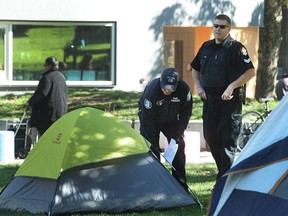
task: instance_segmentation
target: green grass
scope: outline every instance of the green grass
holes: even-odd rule
[[[68,105],[68,110],[70,111],[78,108],[85,107],[93,107],[104,111],[111,112],[113,115],[123,119],[129,120],[133,120],[138,119],[137,115],[138,111],[137,105],[141,92],[130,91],[130,92],[110,90],[100,90],[96,88],[86,89],[81,89],[69,88]],[[6,119],[21,118],[24,112],[28,99],[31,97],[32,93],[27,93],[23,95],[12,95],[12,94],[0,97],[0,119]],[[191,120],[200,120],[202,113],[202,102],[198,96],[193,96],[193,100],[194,102]],[[255,100],[247,99],[246,103],[243,107],[243,112],[254,110],[261,112],[265,111],[264,110],[264,104],[259,102]],[[274,101],[269,103],[271,109],[275,108],[279,101]],[[30,111],[28,111],[27,116],[30,116]]]
[[[199,201],[200,201],[204,208],[202,210],[198,205],[186,206],[188,207],[175,208],[167,210],[151,210],[146,212],[136,213],[138,212],[115,214],[93,213],[84,215],[97,216],[113,215],[116,216],[163,216],[186,216],[190,215],[197,216],[205,216],[211,193],[212,188],[215,183],[216,173],[216,167],[214,163],[202,163],[200,164],[188,163],[186,167],[187,171],[187,177],[188,185],[192,191],[197,197]],[[13,175],[19,167],[19,165],[0,165],[0,190],[2,190],[9,181]],[[8,211],[2,212],[3,214],[11,216],[28,216],[33,215],[28,213],[20,213]],[[46,214],[36,214],[39,216],[43,216]],[[80,214],[73,214],[73,216],[80,216]]]

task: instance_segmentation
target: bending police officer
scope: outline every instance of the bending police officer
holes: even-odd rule
[[[151,150],[160,161],[160,154],[161,150],[159,144],[159,136],[161,131],[168,140],[169,144],[171,139],[174,139],[178,145],[178,150],[172,163],[175,170],[172,170],[172,175],[182,184],[185,189],[188,189],[186,183],[186,176],[185,165],[186,161],[185,152],[184,132],[187,126],[192,113],[192,106],[193,102],[189,87],[184,81],[179,79],[179,73],[173,68],[168,68],[163,71],[160,77],[153,80],[146,86],[142,96],[140,98],[138,103],[139,107],[140,133],[152,144]]]

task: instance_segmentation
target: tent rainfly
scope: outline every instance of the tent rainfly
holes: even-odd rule
[[[105,112],[91,108],[81,108],[70,112],[63,116],[51,126],[39,140],[13,177],[0,194],[0,210],[25,211],[32,213],[45,213],[52,215],[87,212],[109,212],[142,211],[150,209],[163,209],[198,204],[195,196],[188,193],[183,188],[164,166],[150,153],[147,141],[136,131],[127,124]]]
[[[210,208],[207,215],[212,216],[272,216],[282,216],[288,214],[288,115],[287,111],[288,103],[288,95],[286,95],[272,112],[264,123],[262,123],[228,171],[218,180],[213,193],[210,204]]]

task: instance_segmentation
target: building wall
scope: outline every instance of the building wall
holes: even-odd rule
[[[213,1],[199,0],[139,0],[106,0],[104,1],[96,0],[1,0],[1,4],[0,23],[9,23],[9,20],[26,21],[67,21],[71,22],[82,21],[117,21],[117,63],[116,67],[117,79],[115,89],[128,90],[142,90],[147,82],[160,74],[163,68],[162,50],[163,42],[163,26],[170,25],[186,27],[191,26],[211,26],[214,16],[223,11],[231,17],[235,26],[259,26],[263,24],[263,0],[250,0],[248,5],[239,0],[223,1],[218,1],[217,4]],[[189,53],[194,50],[190,45],[183,55],[185,65],[192,59]],[[207,28],[200,29],[193,33],[197,36],[196,40],[204,39],[198,35],[203,35]],[[183,70],[183,75],[187,82],[191,82],[191,76]],[[193,36],[189,33],[185,34],[186,41]],[[143,78],[144,82],[138,82]]]

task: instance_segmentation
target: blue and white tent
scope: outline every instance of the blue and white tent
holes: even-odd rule
[[[234,162],[230,169],[217,181],[211,199],[209,209],[206,215],[213,216],[272,216],[279,216],[288,215],[288,95],[286,95],[271,113],[265,122],[261,125]]]

